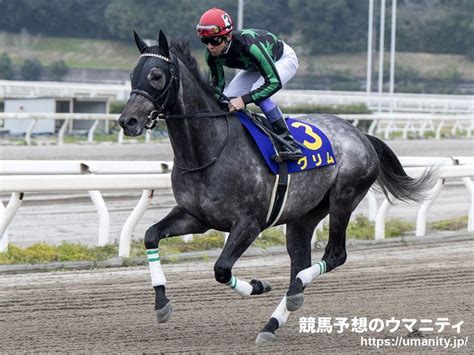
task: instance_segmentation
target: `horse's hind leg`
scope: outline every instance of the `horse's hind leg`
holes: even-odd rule
[[[194,233],[203,233],[210,228],[180,207],[176,206],[172,210],[165,218],[148,229],[145,236],[145,243],[146,251],[149,263],[152,285],[155,291],[155,309],[158,322],[162,323],[167,321],[171,315],[173,309],[169,300],[166,296],[165,291],[166,279],[162,270],[160,260],[158,248],[160,240],[171,236],[184,235]]]
[[[252,280],[250,283],[239,279],[232,275],[232,268],[235,263],[256,238],[262,229],[259,223],[250,219],[242,219],[234,224],[230,232],[229,236],[221,254],[214,266],[215,277],[218,282],[225,284],[238,293],[243,297],[253,295],[261,294],[270,291],[271,287],[266,281]]]
[[[329,211],[330,215],[329,230],[329,239],[322,260],[309,267],[300,271],[290,286],[287,296],[287,307],[289,311],[294,311],[300,308],[303,303],[303,289],[318,276],[328,272],[343,264],[346,260],[346,231],[352,212],[357,206],[367,192],[373,180],[367,179],[360,179],[358,183],[352,183],[347,179],[345,184],[340,183],[333,187],[329,194]]]
[[[290,285],[292,285],[300,271],[311,267],[311,240],[315,229],[318,224],[328,213],[329,205],[327,195],[316,208],[305,215],[287,224],[287,232],[286,234],[287,248],[291,261],[291,272]],[[303,303],[303,295],[302,291],[296,290],[292,294],[290,289],[280,303],[268,322],[258,335],[256,341],[258,343],[264,343],[276,340],[275,331],[280,328],[285,324],[290,312],[294,308],[296,309],[300,307],[291,307],[294,303],[298,304]]]

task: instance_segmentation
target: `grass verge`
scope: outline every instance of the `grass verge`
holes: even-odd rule
[[[70,243],[64,242],[58,245],[53,245],[41,242],[24,248],[15,245],[10,243],[7,252],[0,253],[0,264],[33,264],[53,262],[78,261],[99,261],[108,259],[116,256],[118,252],[117,246],[112,245],[108,245],[101,247],[91,247],[76,243]]]
[[[0,264],[35,264],[53,262],[80,261],[101,261],[118,256],[118,246],[113,244],[100,247],[91,247],[80,244],[64,242],[58,245],[53,245],[42,242],[23,248],[10,243],[7,252],[0,253]],[[192,242],[185,243],[181,238],[173,238],[165,239],[160,242],[160,254],[168,256],[186,252],[201,251],[224,248],[224,233],[215,231],[202,235],[194,235]],[[373,239],[374,231],[374,223],[370,221],[363,215],[357,215],[349,225],[347,229],[347,239],[360,239],[364,240]],[[261,237],[254,242],[252,246],[266,249],[273,246],[281,246],[285,244],[285,237],[281,229],[272,228],[263,232]],[[394,219],[387,222],[385,232],[386,238],[401,236],[415,229],[415,224],[398,219]],[[432,230],[444,230],[455,231],[467,228],[467,216],[439,221],[428,224],[427,229]],[[131,258],[144,257],[146,256],[143,240],[133,240],[131,246]],[[317,240],[328,240],[328,224],[326,223],[322,231],[317,231]],[[167,262],[178,261],[171,259]]]

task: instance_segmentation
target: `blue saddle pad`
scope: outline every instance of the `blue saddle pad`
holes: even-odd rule
[[[288,161],[288,173],[294,173],[308,170],[324,166],[336,164],[336,160],[329,140],[325,134],[318,128],[305,122],[291,118],[287,118],[286,122],[295,140],[302,144],[301,149],[304,157],[297,161]],[[237,112],[238,117],[254,139],[262,154],[268,166],[274,174],[278,174],[278,164],[270,158],[276,153],[271,142],[267,135],[258,128],[247,115],[241,112]]]

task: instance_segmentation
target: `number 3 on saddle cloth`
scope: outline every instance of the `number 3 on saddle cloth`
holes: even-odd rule
[[[324,166],[336,164],[336,160],[332,150],[331,143],[325,134],[318,128],[305,122],[290,118],[286,120],[289,129],[296,141],[299,142],[304,157],[296,161],[287,161],[288,173],[294,173],[308,170]],[[240,120],[252,136],[260,150],[270,170],[275,174],[279,174],[279,165],[271,159],[275,153],[275,149],[272,143],[266,134],[254,124],[252,120],[244,113],[238,112],[237,114]]]
[[[274,187],[267,217],[267,228],[275,225],[278,221],[283,211],[285,205],[291,173],[295,173],[325,166],[336,164],[336,160],[328,137],[318,128],[305,122],[290,118],[286,120],[289,129],[295,140],[300,143],[301,150],[304,156],[297,161],[285,161],[279,164],[272,159],[275,154],[275,148],[269,137],[260,128],[256,126],[252,119],[242,112],[237,112],[237,115],[244,126],[250,133],[257,145],[269,168],[276,176]]]

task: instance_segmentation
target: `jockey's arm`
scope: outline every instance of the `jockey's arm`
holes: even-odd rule
[[[254,59],[258,64],[259,71],[265,81],[261,86],[253,90],[248,94],[242,96],[242,100],[245,105],[249,103],[255,103],[263,100],[271,96],[283,87],[278,72],[272,59],[263,47],[261,43],[251,44],[249,49],[250,57]]]
[[[219,93],[223,93],[225,86],[225,80],[224,71],[222,63],[218,63],[214,57],[210,55],[207,49],[205,53],[205,58],[211,73],[211,85],[214,86]],[[218,94],[215,95],[219,98]]]

